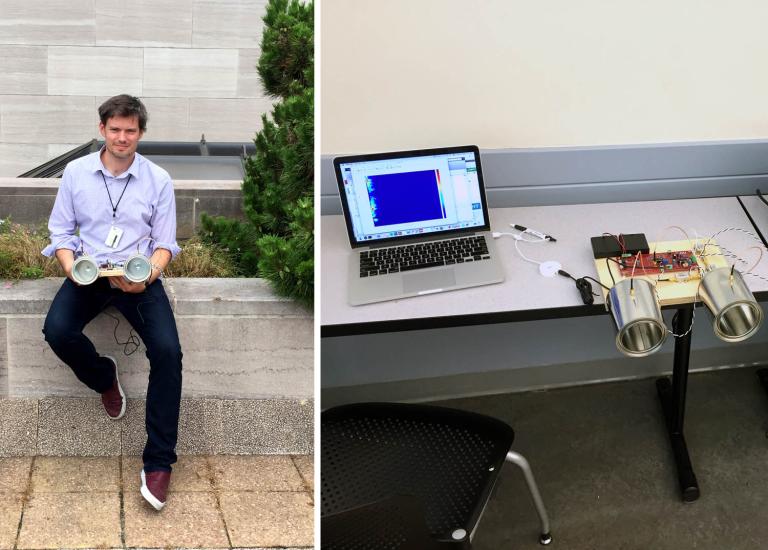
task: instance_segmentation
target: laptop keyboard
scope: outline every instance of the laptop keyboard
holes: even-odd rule
[[[484,236],[480,235],[439,241],[433,241],[408,245],[364,251],[360,252],[360,277],[365,277],[468,262],[487,260],[490,256]]]

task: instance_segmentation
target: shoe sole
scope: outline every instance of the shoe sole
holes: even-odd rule
[[[142,469],[140,474],[142,485],[140,489],[140,493],[145,500],[157,510],[160,511],[165,505],[165,503],[160,501],[151,493],[146,485],[146,479],[144,470]]]
[[[120,383],[118,374],[117,363],[114,357],[106,355],[104,357],[108,358],[114,364],[115,378],[117,383],[118,389],[122,399],[122,406],[119,415],[114,417],[107,414],[108,418],[114,420],[118,420],[124,416],[126,409],[126,398]]]

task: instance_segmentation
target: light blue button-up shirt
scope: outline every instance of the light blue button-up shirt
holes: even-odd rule
[[[54,256],[57,249],[67,249],[79,252],[81,248],[99,264],[106,261],[121,262],[137,252],[150,256],[156,248],[166,249],[174,256],[180,251],[176,239],[176,217],[175,200],[171,178],[166,171],[137,153],[132,164],[127,171],[114,178],[104,166],[98,151],[70,162],[65,168],[49,222],[51,244],[42,251],[43,256]],[[113,224],[123,231],[117,247],[112,249],[105,242]],[[113,205],[118,206],[113,221]],[[125,187],[125,194],[119,198]]]

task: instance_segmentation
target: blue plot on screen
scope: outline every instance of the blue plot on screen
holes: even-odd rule
[[[445,218],[445,211],[440,190],[439,170],[425,170],[421,171],[369,176],[367,186],[373,221],[376,227],[396,224],[409,223]]]

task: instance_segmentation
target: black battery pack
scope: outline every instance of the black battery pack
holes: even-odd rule
[[[591,244],[595,260],[608,257],[619,257],[623,254],[649,253],[649,246],[645,234],[623,234],[618,236],[608,235],[597,236],[591,238]]]

